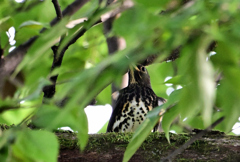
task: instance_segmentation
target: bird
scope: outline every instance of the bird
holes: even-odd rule
[[[148,112],[152,110],[152,109],[165,103],[166,101],[165,99],[156,95],[152,89],[149,74],[145,66],[141,65],[130,66],[128,73],[128,86],[122,89],[117,93],[117,97],[116,104],[114,108],[108,124],[107,132],[134,132],[145,119]],[[160,127],[160,122],[154,127],[153,131],[158,131]]]

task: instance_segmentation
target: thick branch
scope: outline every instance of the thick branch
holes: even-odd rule
[[[202,131],[201,131],[194,136],[188,141],[182,145],[182,146],[177,149],[172,153],[167,156],[167,157],[162,160],[165,161],[172,161],[177,155],[181,153],[188,147],[197,140],[201,138],[201,137],[212,129],[224,120],[224,117],[222,117],[216,121],[210,126],[204,130]]]
[[[57,133],[60,143],[60,153],[58,157],[58,162],[65,161],[86,161],[95,162],[99,161],[112,162],[110,161],[118,162],[122,162],[124,152],[128,144],[132,137],[132,134],[128,133],[111,133],[90,135],[89,141],[87,146],[84,152],[80,153],[79,149],[77,142],[77,138],[75,134],[69,132],[67,133]],[[207,133],[203,138],[199,139],[192,144],[182,153],[181,153],[174,158],[173,161],[238,161],[240,158],[240,141],[239,137],[235,136],[227,136],[220,132],[216,131],[212,131]],[[130,160],[129,162],[143,162],[148,161],[155,162],[159,162],[161,158],[167,156],[169,152],[173,151],[180,146],[185,143],[185,141],[191,138],[193,134],[170,134],[170,139],[171,143],[169,144],[165,137],[164,133],[159,133],[151,133],[149,136]]]
[[[112,24],[115,18],[116,17],[112,17],[107,20],[107,21],[103,23],[104,27],[104,31],[107,38],[106,41],[107,41],[108,51],[109,55],[111,55],[118,51],[119,47],[119,42],[117,37],[115,36],[109,37],[107,36],[110,32],[112,28]],[[111,87],[112,89],[112,93],[114,93],[114,92],[119,90],[115,84],[116,83],[112,83]],[[113,98],[112,100],[112,106],[114,109],[116,102]]]

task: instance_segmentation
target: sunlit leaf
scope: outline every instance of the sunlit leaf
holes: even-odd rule
[[[88,139],[88,122],[86,114],[84,110],[80,108],[76,107],[77,113],[73,116],[75,116],[75,122],[76,122],[75,126],[78,133],[77,132],[78,142],[79,140],[78,144],[80,145],[80,149],[83,150],[84,150],[85,146],[87,145]]]
[[[212,109],[214,105],[215,99],[215,88],[216,84],[214,78],[214,71],[212,65],[209,61],[206,60],[206,54],[205,50],[208,45],[210,41],[209,38],[206,38],[201,41],[205,43],[199,44],[199,48],[197,52],[197,67],[198,79],[200,98],[200,103],[202,107],[203,122],[205,127],[206,127],[211,124],[212,118],[211,120],[212,113]]]
[[[51,25],[47,24],[31,20],[24,22],[18,27],[21,28],[27,28],[34,29],[38,29],[38,30],[44,27],[47,28],[51,27],[49,26]]]
[[[201,36],[198,41],[191,42],[191,46],[184,48],[182,52],[185,58],[180,61],[182,61],[180,66],[182,75],[184,75],[183,80],[186,86],[183,89],[183,93],[179,105],[180,110],[181,108],[180,114],[183,121],[184,118],[196,116],[198,113],[202,113],[204,124],[205,127],[211,124],[212,109],[214,105],[215,99],[215,89],[214,70],[211,64],[211,62],[207,61],[206,49],[207,49],[209,44],[211,40],[208,36]]]

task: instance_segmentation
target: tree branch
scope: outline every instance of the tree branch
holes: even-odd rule
[[[58,0],[52,0],[52,2],[54,6],[56,13],[58,21],[60,21],[63,17],[61,9],[59,5]]]
[[[60,40],[60,42],[58,46],[52,46],[53,56],[54,54],[51,70],[52,72],[56,67],[60,67],[62,63],[62,61],[65,51],[62,53],[61,51],[61,54],[58,58],[58,52],[59,46],[62,41],[64,37],[63,35]],[[55,93],[55,91],[56,87],[55,87],[58,76],[59,75],[55,75],[55,76],[50,77],[50,79],[52,83],[52,85],[45,86],[43,89],[44,94],[44,98],[52,98]],[[52,2],[54,6],[56,13],[58,21],[60,21],[63,17],[62,12],[59,5],[58,0],[52,0]]]
[[[58,46],[53,46],[52,48],[54,55],[54,61],[52,65],[52,70],[56,67],[60,67],[61,65],[64,54],[71,44],[72,45],[88,30],[84,25],[74,36],[62,49],[59,53],[58,48]],[[56,76],[53,76],[49,79],[52,81],[52,85],[45,86],[43,90],[45,99],[46,98],[52,98],[55,93],[55,89],[56,81],[58,77],[58,75],[54,75]],[[107,13],[108,17],[106,19],[106,15],[105,18],[104,23],[106,22],[113,21],[114,17],[119,13],[129,8],[129,5],[123,4],[121,7],[117,8],[109,13]],[[103,21],[99,20],[94,23],[95,24],[90,24],[91,27],[102,22]],[[115,52],[116,51],[112,48],[110,49],[111,53]],[[94,104],[95,103],[95,99],[93,99],[90,104]]]
[[[35,36],[16,48],[5,57],[4,60],[1,61],[0,68],[0,90],[1,90],[4,84],[5,78],[9,76],[15,69],[22,60],[25,55],[27,51],[36,40],[38,37],[39,36]],[[90,0],[76,0],[71,4],[63,11],[62,15],[64,16],[69,15],[69,16],[72,15],[81,8],[84,4],[88,2]],[[50,22],[51,27],[52,26],[56,24],[59,21],[57,17]],[[43,28],[41,31],[42,32],[43,32],[47,29]]]
[[[188,141],[182,145],[182,146],[177,149],[172,153],[167,156],[166,158],[162,159],[162,161],[172,161],[172,159],[173,159],[179,154],[183,152],[187,147],[200,138],[205,134],[216,126],[224,120],[224,117],[222,117],[220,118],[207,128],[204,130],[198,133],[194,136]]]
[[[68,131],[66,132],[60,132],[60,131],[55,134],[58,136],[60,143],[60,149],[58,159],[59,162],[72,161],[92,161],[90,162],[103,161],[109,162],[111,161],[118,162],[122,162],[125,150],[129,142],[132,138],[132,133],[112,133],[94,134],[90,134],[87,147],[86,147],[85,151],[79,151],[78,140],[76,134]],[[239,161],[240,157],[239,150],[240,152],[240,141],[239,137],[235,136],[227,136],[219,132],[213,131],[215,132],[209,132],[206,136],[206,138],[197,140],[194,144],[187,148],[183,153],[178,155],[173,161],[219,161],[223,162],[228,161]],[[191,138],[192,134],[171,134],[170,139],[173,143],[169,144],[166,139],[164,133],[150,133],[148,137],[129,161],[130,162],[155,162],[159,161],[161,157],[166,155],[172,150],[178,147],[185,142],[186,139]]]

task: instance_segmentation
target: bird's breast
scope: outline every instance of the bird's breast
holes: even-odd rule
[[[119,114],[113,126],[113,130],[119,132],[134,132],[140,124],[144,121],[147,114],[150,110],[152,110],[151,98],[146,100],[148,100],[149,101],[143,100],[142,96],[134,96],[131,101],[128,101],[128,102],[124,104],[122,109],[121,114]]]

